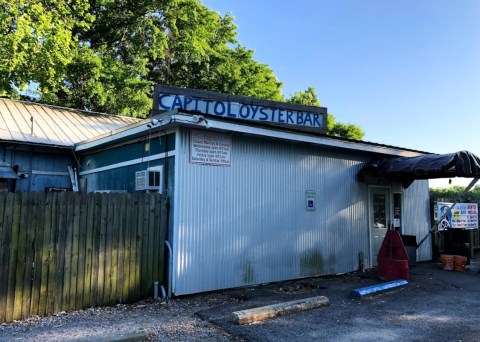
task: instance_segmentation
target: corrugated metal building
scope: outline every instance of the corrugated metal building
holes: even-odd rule
[[[419,156],[423,152],[365,142],[337,139],[324,135],[326,115],[326,109],[270,102],[198,91],[191,91],[157,86],[154,101],[155,117],[115,130],[104,136],[88,139],[76,144],[75,150],[80,162],[80,182],[87,191],[135,191],[137,170],[164,170],[160,188],[168,191],[171,203],[169,239],[172,249],[169,286],[175,296],[212,290],[357,270],[363,262],[367,268],[375,265],[379,245],[388,226],[392,224],[405,234],[423,237],[429,230],[429,198],[427,181],[416,181],[406,190],[399,183],[376,179],[364,184],[358,181],[357,173],[365,163],[373,159],[392,156]],[[426,242],[417,252],[417,260],[431,259],[431,246]]]
[[[6,99],[0,99],[0,157],[4,168],[13,170],[4,179],[0,174],[0,191],[42,191],[50,189],[67,189],[72,188],[71,176],[75,174],[69,171],[69,165],[73,171],[77,166],[76,156],[74,152],[75,144],[81,141],[101,136],[121,127],[128,126],[140,120],[132,118],[95,113]]]
[[[334,138],[325,135],[326,109],[274,102],[213,93],[158,86],[154,98],[154,117],[144,120],[100,114],[9,100],[0,99],[0,133],[2,168],[10,169],[9,173],[0,173],[4,191],[43,191],[47,188],[62,189],[73,188],[77,175],[80,191],[112,191],[132,192],[139,188],[167,191],[171,202],[168,241],[172,248],[168,288],[177,295],[357,270],[360,266],[371,267],[376,265],[376,254],[388,226],[393,225],[404,234],[422,238],[429,230],[429,201],[427,181],[416,181],[405,190],[399,182],[376,178],[362,184],[356,176],[366,162],[383,157],[414,156],[425,154],[418,151],[366,142]],[[431,245],[425,242],[417,252],[417,260],[431,260]]]

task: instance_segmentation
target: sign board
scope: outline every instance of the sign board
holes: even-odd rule
[[[457,203],[452,209],[450,213],[438,224],[438,229],[441,230],[448,228],[474,229],[478,229],[478,207],[477,203]],[[434,218],[436,222],[447,210],[453,203],[441,202],[437,202],[434,208]]]
[[[326,133],[326,108],[263,100],[246,97],[228,95],[198,90],[190,90],[181,88],[162,86],[156,85],[154,95],[154,111],[162,111],[181,110],[189,112],[205,114],[235,120],[243,120],[282,125],[288,125],[303,128],[314,129],[321,133]]]
[[[209,132],[196,130],[191,130],[190,143],[190,163],[223,166],[231,166],[231,149],[232,145],[230,136],[223,134]]]
[[[306,193],[306,210],[309,211],[315,211],[315,191],[313,190],[307,190]]]

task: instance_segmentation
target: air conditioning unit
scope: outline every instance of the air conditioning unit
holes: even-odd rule
[[[163,166],[158,168],[153,168],[136,172],[135,179],[135,187],[137,191],[148,190],[154,190],[158,191],[162,194],[163,174]]]

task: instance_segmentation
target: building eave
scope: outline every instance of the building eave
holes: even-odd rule
[[[214,117],[193,116],[188,114],[181,113],[176,110],[167,112],[153,118],[143,120],[139,122],[92,139],[76,144],[75,149],[77,152],[84,151],[102,146],[120,140],[133,138],[150,132],[180,127],[184,127],[202,129],[207,129],[213,131],[238,133],[261,137],[284,140],[294,142],[306,143],[330,148],[357,151],[394,156],[412,157],[427,154],[428,152],[414,150],[393,146],[377,144],[368,142],[343,139],[321,135],[316,135],[303,132],[297,132],[285,130],[260,127],[257,125],[252,125],[217,119]],[[160,119],[159,124],[154,127],[148,127],[156,117]],[[161,118],[169,117],[168,123],[162,123]]]

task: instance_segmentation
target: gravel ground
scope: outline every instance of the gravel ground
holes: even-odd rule
[[[95,340],[96,336],[112,333],[130,332],[140,330],[147,330],[150,341],[194,341],[203,340],[227,341],[238,340],[195,315],[197,311],[221,305],[233,303],[237,300],[221,293],[216,293],[185,297],[164,302],[156,302],[149,300],[127,305],[119,305],[112,307],[93,308],[68,312],[64,312],[48,317],[42,318],[35,316],[14,323],[0,325],[0,341],[65,341],[84,338]]]
[[[343,342],[360,341],[453,341],[458,342],[479,341],[480,294],[478,290],[480,279],[480,259],[473,260],[467,272],[443,271],[438,263],[422,263],[410,269],[410,281],[408,285],[395,290],[361,299],[350,296],[353,289],[380,283],[375,269],[364,273],[358,272],[340,276],[312,278],[294,281],[180,297],[166,302],[142,301],[134,304],[88,309],[58,314],[45,318],[33,317],[17,322],[0,325],[0,341],[64,341],[80,339],[96,341],[99,336],[111,333],[124,333],[142,330],[148,332],[148,341],[289,341],[293,340],[312,341],[322,340]],[[325,296],[331,301],[328,307],[283,316],[255,324],[240,326],[229,321],[228,316],[235,311],[320,295]]]

